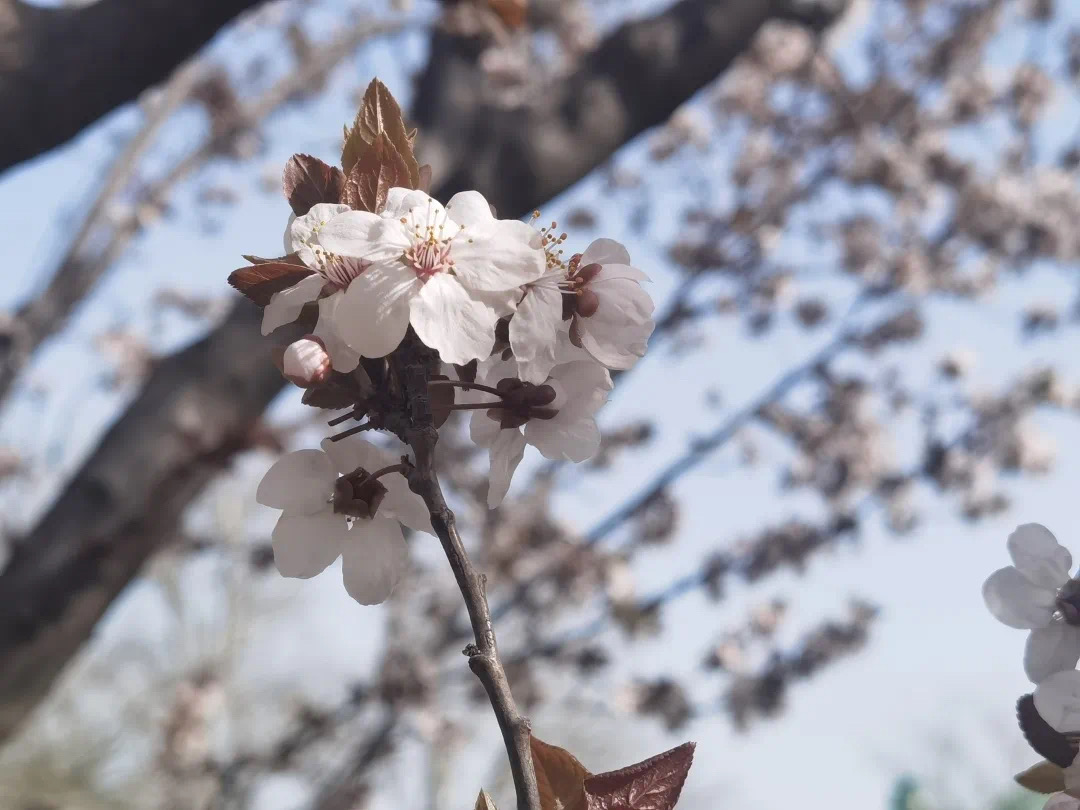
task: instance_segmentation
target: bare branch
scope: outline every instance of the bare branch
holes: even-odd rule
[[[435,467],[435,450],[439,435],[433,424],[427,390],[431,374],[439,369],[438,355],[414,339],[410,360],[397,367],[411,410],[408,438],[414,453],[415,468],[409,477],[410,488],[422,497],[431,515],[432,525],[443,546],[469,613],[474,640],[465,650],[471,669],[483,685],[498,721],[508,755],[517,796],[518,810],[541,810],[539,795],[530,746],[531,730],[528,720],[519,713],[500,659],[485,590],[486,577],[474,569],[457,530],[454,515],[445,502]]]
[[[63,143],[111,110],[136,98],[142,91],[164,80],[178,65],[209,41],[220,29],[240,13],[259,4],[262,0],[104,0],[77,8],[44,8],[13,0],[0,0],[0,116],[10,123],[0,131],[0,172]]]

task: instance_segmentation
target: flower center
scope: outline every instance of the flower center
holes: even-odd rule
[[[414,271],[420,280],[426,280],[437,273],[450,271],[454,263],[451,257],[449,240],[436,240],[431,233],[427,238],[415,243],[405,252],[403,259]]]
[[[455,263],[451,253],[451,246],[454,239],[464,234],[465,226],[456,226],[453,233],[446,235],[448,225],[453,225],[444,211],[432,214],[431,205],[419,222],[414,209],[407,217],[401,217],[400,222],[412,233],[413,243],[402,255],[402,261],[415,272],[416,276],[423,282],[440,272],[452,272]]]

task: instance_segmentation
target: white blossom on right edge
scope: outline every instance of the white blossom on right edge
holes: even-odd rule
[[[1080,589],[1070,575],[1072,560],[1070,552],[1059,544],[1053,534],[1041,524],[1030,523],[1019,526],[1008,538],[1007,548],[1014,564],[995,571],[983,584],[984,601],[995,618],[1013,628],[1031,630],[1026,645],[1024,659],[1024,671],[1032,682],[1038,684],[1049,676],[1063,670],[1072,670],[1080,659]]]
[[[489,393],[470,391],[462,399],[473,402],[489,402],[498,408],[474,410],[470,426],[471,438],[477,445],[488,449],[490,462],[488,508],[497,507],[506,495],[514,472],[522,459],[526,444],[534,445],[547,459],[581,462],[595,455],[600,445],[600,433],[594,416],[606,401],[613,384],[608,370],[589,359],[567,362],[556,365],[541,386],[520,381],[515,361],[495,356],[479,364],[475,382],[504,393],[500,402]]]

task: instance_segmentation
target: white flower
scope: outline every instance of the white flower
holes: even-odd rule
[[[284,244],[286,254],[298,253],[301,260],[316,273],[306,277],[293,286],[274,294],[264,309],[261,334],[267,335],[281,326],[295,321],[306,304],[317,299],[328,282],[326,262],[320,259],[319,232],[332,217],[349,209],[348,205],[321,203],[312,207],[307,214],[300,217],[291,216],[286,230]]]
[[[1080,658],[1080,627],[1075,623],[1080,617],[1070,577],[1072,561],[1070,552],[1058,544],[1053,534],[1040,524],[1023,524],[1008,537],[1007,547],[1014,564],[994,572],[984,583],[983,594],[987,607],[996,618],[1010,627],[1031,630],[1025,650],[1024,667],[1029,680],[1037,684],[1055,672],[1072,669]]]
[[[493,348],[496,320],[512,310],[517,288],[542,276],[545,260],[538,235],[530,226],[515,220],[496,220],[483,196],[474,191],[456,194],[445,208],[422,192],[393,189],[383,215],[348,210],[332,218],[319,232],[320,251],[325,251],[330,263],[353,259],[363,260],[365,268],[351,280],[334,315],[335,328],[346,344],[364,357],[382,357],[395,349],[411,324],[422,341],[439,352],[443,362],[459,364],[487,357]]]
[[[470,426],[471,437],[477,445],[488,448],[490,463],[488,505],[492,509],[501,503],[509,487],[512,476],[523,456],[526,443],[535,446],[547,459],[580,462],[596,454],[600,444],[600,433],[594,418],[613,386],[607,370],[591,360],[580,360],[556,365],[541,386],[520,382],[514,361],[496,357],[479,364],[476,382],[504,393],[502,400],[491,392],[469,391],[463,397],[464,401],[502,403],[510,407],[474,411]]]
[[[359,604],[377,604],[387,599],[407,568],[408,553],[399,522],[415,530],[433,533],[428,512],[421,498],[410,491],[404,478],[395,471],[373,480],[354,474],[359,468],[370,474],[396,463],[394,457],[357,437],[335,442],[324,439],[321,450],[306,449],[284,455],[267,472],[257,489],[257,502],[282,511],[272,536],[275,564],[283,577],[310,578],[320,573],[342,555],[344,583],[347,591]]]
[[[629,369],[645,352],[648,340],[655,326],[652,317],[654,306],[650,296],[640,287],[640,282],[650,280],[643,272],[631,266],[629,254],[623,245],[611,239],[598,239],[565,267],[549,253],[549,272],[537,282],[528,286],[510,323],[510,343],[521,368],[522,379],[536,383],[542,381],[556,362],[556,341],[565,321],[569,321],[569,334],[574,345],[584,348],[596,360],[610,369]],[[561,240],[547,240],[547,245],[561,244]]]

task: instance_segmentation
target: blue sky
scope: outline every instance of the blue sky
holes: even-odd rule
[[[980,583],[1006,561],[1004,538],[1018,522],[1043,521],[1080,555],[1072,511],[1080,458],[1069,452],[1080,440],[1080,427],[1069,417],[1041,415],[1037,425],[1055,438],[1059,460],[1051,476],[1008,482],[1015,508],[974,527],[957,519],[955,505],[921,491],[924,521],[913,534],[897,540],[872,517],[860,545],[819,553],[802,576],[783,572],[749,590],[737,585],[719,609],[694,593],[665,611],[665,635],[627,647],[611,675],[594,684],[554,683],[564,699],[536,718],[538,733],[550,727],[555,742],[578,735],[582,759],[594,770],[615,767],[691,737],[700,744],[683,806],[704,808],[737,802],[763,810],[883,807],[898,773],[945,774],[957,796],[973,807],[1034,759],[1014,730],[1013,701],[1028,688],[1020,666],[1024,634],[995,624],[981,604]],[[260,192],[259,174],[276,174],[289,154],[303,150],[333,160],[341,123],[353,115],[347,91],[377,73],[406,101],[406,70],[423,61],[424,36],[408,34],[377,42],[336,72],[324,97],[274,116],[265,153],[245,167],[222,164],[177,188],[168,217],[139,236],[58,339],[41,351],[15,399],[0,414],[0,443],[19,448],[35,460],[32,480],[0,489],[1,509],[18,527],[32,520],[130,397],[95,385],[104,368],[91,341],[102,329],[124,323],[164,353],[191,341],[200,328],[178,316],[154,319],[145,304],[160,287],[225,296],[224,279],[243,253],[274,254],[288,210],[278,195]],[[883,608],[868,650],[793,688],[786,714],[737,736],[718,713],[668,739],[652,722],[574,711],[572,700],[607,703],[619,679],[675,671],[693,680],[699,705],[719,695],[722,682],[705,680],[695,670],[704,644],[775,594],[789,598],[791,618],[780,636],[790,641],[823,618],[843,615],[849,595],[867,596]],[[647,414],[661,427],[651,445],[622,457],[614,473],[602,476],[566,472],[557,507],[564,519],[587,528],[684,449],[688,435],[706,432],[832,335],[829,326],[810,336],[786,322],[762,342],[749,339],[736,319],[704,325],[702,351],[676,354],[661,343],[618,388],[602,419],[608,427]],[[263,582],[252,605],[276,604],[272,620],[242,620],[238,680],[249,685],[243,715],[282,711],[281,690],[332,704],[348,678],[365,673],[382,636],[383,609],[362,609],[347,600],[334,570],[309,583]],[[879,370],[896,361],[907,379],[934,386],[934,364],[945,350],[963,347],[977,350],[979,360],[965,387],[993,390],[1026,367],[1053,361],[1071,384],[1077,377],[1080,336],[1068,323],[1051,340],[1019,341],[1016,316],[1025,302],[1072,300],[1075,283],[1061,268],[1039,267],[1006,282],[979,304],[931,302],[927,332],[914,350],[878,358]],[[39,290],[121,138],[135,131],[137,112],[124,108],[68,146],[0,177],[7,260],[0,303],[10,305]],[[777,495],[776,469],[788,451],[768,434],[752,431],[763,458],[755,468],[741,467],[735,442],[680,482],[675,491],[686,506],[674,543],[641,553],[633,566],[637,585],[644,594],[693,569],[706,552],[790,516],[818,514],[821,506],[805,495]],[[565,219],[567,211],[586,203],[600,216],[596,229],[571,234],[579,250],[599,234],[625,241],[636,263],[654,278],[653,296],[662,303],[677,279],[664,254],[679,226],[692,176],[723,171],[731,156],[720,146],[656,169],[646,166],[646,138],[620,153],[617,164],[645,169],[645,186],[609,194],[597,173],[542,209],[545,218]],[[99,643],[106,650],[149,637],[160,653],[184,635],[169,613],[167,582],[154,571],[113,609]],[[228,526],[269,526],[270,517],[252,503],[254,484],[269,458],[247,458],[231,478],[208,494],[192,520]],[[207,585],[231,575],[222,561],[198,560],[186,566],[176,586],[196,625],[214,628],[227,608]],[[495,739],[487,728],[463,755],[446,807],[471,802],[481,781],[490,778]],[[375,803],[378,808],[413,806],[422,799],[409,775],[417,762],[406,756]],[[150,162],[157,169],[197,140],[204,124],[195,113],[182,115]],[[214,56],[236,64],[268,43],[261,31],[233,30],[212,45]],[[303,798],[305,787],[282,776],[264,785],[266,802],[285,808]],[[1044,138],[1073,129],[1079,116],[1074,102],[1058,99]],[[236,206],[199,203],[198,192],[209,181],[241,191]],[[797,288],[825,292],[838,313],[851,293],[842,283],[809,279]],[[1003,64],[1031,45],[1007,33],[994,45]],[[325,33],[337,17],[323,10],[310,19],[316,33]],[[115,704],[120,681],[95,696],[103,708]],[[275,404],[277,417],[296,414],[295,397]],[[897,459],[904,460],[906,428],[893,437]],[[710,388],[722,392],[721,410],[705,404]],[[961,751],[954,763],[942,749],[950,743]],[[643,206],[650,214],[644,227],[633,212]],[[36,384],[53,392],[44,398],[32,394]],[[255,720],[240,735],[258,733]],[[1080,9],[1061,11],[1080,21]]]

